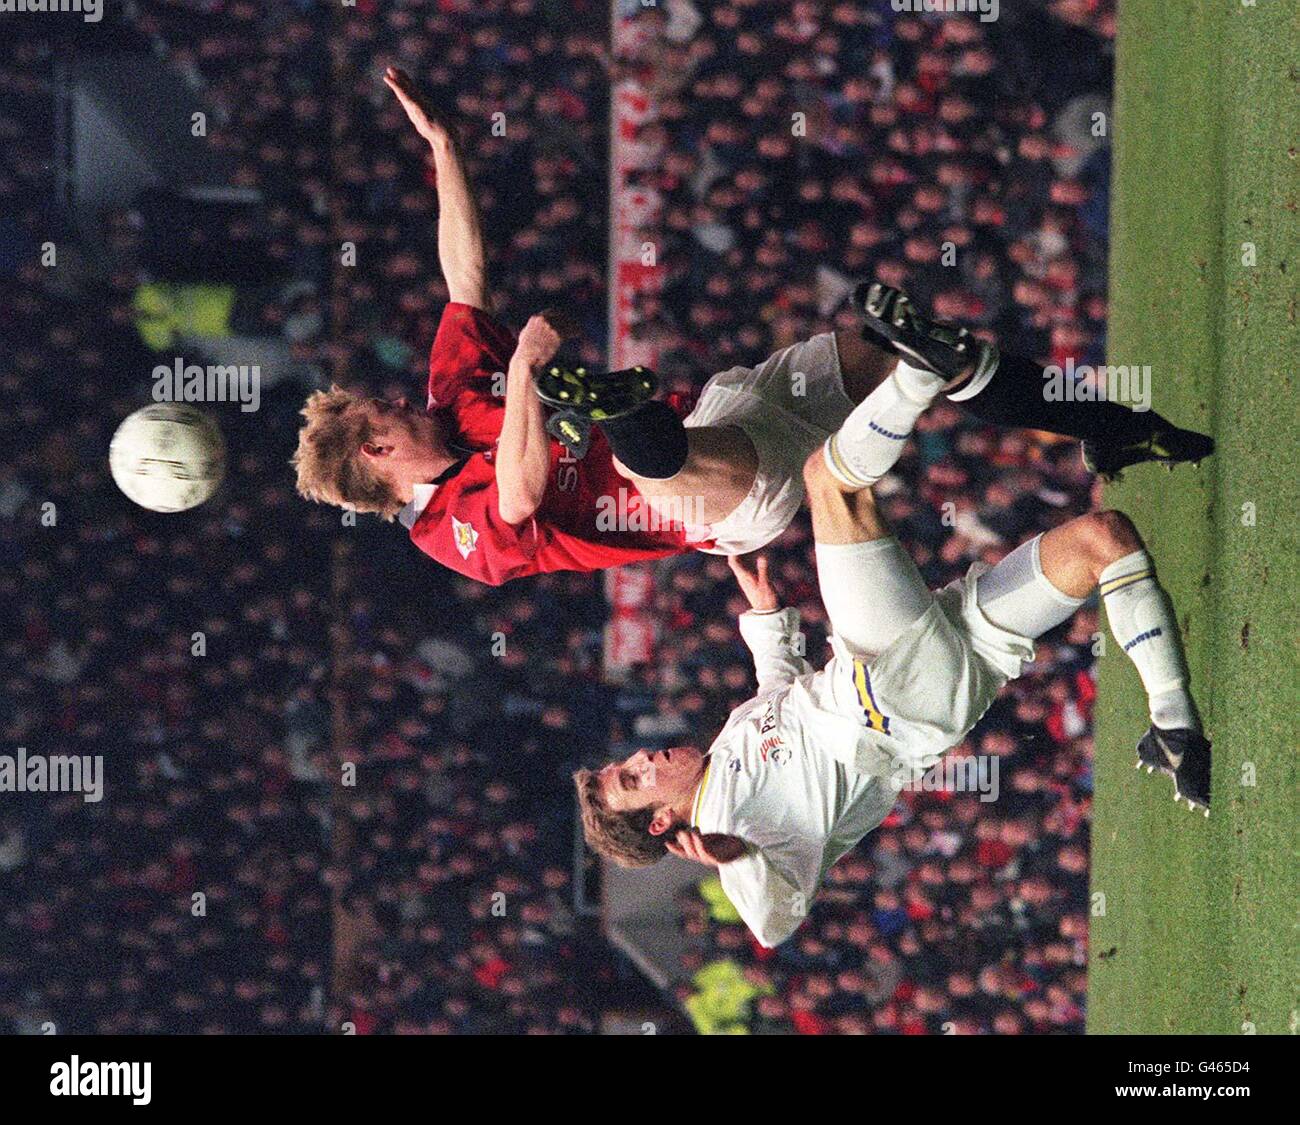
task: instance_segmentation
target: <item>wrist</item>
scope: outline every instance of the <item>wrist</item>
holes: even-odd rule
[[[525,376],[531,377],[544,366],[546,361],[532,355],[516,352],[511,359],[509,365],[508,375]]]

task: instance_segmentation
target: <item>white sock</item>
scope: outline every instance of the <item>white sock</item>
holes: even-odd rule
[[[1182,650],[1180,635],[1170,602],[1156,579],[1153,561],[1145,550],[1138,550],[1109,565],[1099,576],[1099,587],[1112,634],[1135,665],[1148,695],[1151,721],[1161,729],[1188,728],[1200,731],[1200,724],[1188,688],[1189,675]]]
[[[1071,618],[1088,599],[1069,596],[1060,590],[1047,578],[1042,569],[1040,549],[1042,534],[1019,546],[993,567],[978,577],[976,587],[977,605],[994,625],[1028,638],[1036,639]]]
[[[917,420],[944,386],[944,377],[900,361],[892,373],[852,410],[838,431],[830,437],[823,447],[825,461],[832,475],[849,487],[864,488],[881,479],[896,463]]]

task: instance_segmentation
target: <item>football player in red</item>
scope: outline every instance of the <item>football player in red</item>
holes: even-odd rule
[[[780,535],[803,502],[803,462],[821,445],[836,459],[834,437],[852,416],[854,429],[902,436],[940,392],[985,421],[1079,436],[1090,464],[1106,473],[1145,460],[1196,461],[1213,450],[1210,439],[1172,426],[1156,414],[1105,401],[1056,401],[1044,392],[1043,369],[954,327],[926,319],[896,288],[863,285],[854,297],[867,322],[863,332],[825,333],[784,349],[753,368],[736,367],[712,376],[685,420],[665,402],[654,400],[655,378],[640,369],[611,375],[566,371],[551,363],[570,326],[555,312],[532,317],[517,339],[491,315],[480,221],[460,151],[444,117],[417,94],[404,72],[390,67],[384,79],[433,153],[440,213],[437,246],[450,296],[432,347],[426,404],[362,397],[337,387],[310,395],[295,457],[300,495],[402,522],[422,551],[456,571],[489,584],[553,570],[589,571],[696,549],[735,556],[759,549]],[[574,430],[552,439],[544,403],[561,411],[554,418]]]
[[[420,549],[453,570],[490,584],[552,570],[588,571],[699,548],[734,554],[763,544],[781,531],[801,502],[801,458],[836,429],[846,412],[894,367],[898,358],[850,333],[823,336],[788,351],[764,380],[794,388],[792,409],[766,408],[760,449],[735,414],[757,372],[739,368],[732,385],[702,398],[688,429],[665,403],[637,401],[622,430],[616,418],[596,427],[582,456],[551,437],[533,379],[551,362],[569,326],[554,312],[534,316],[516,339],[490,312],[481,224],[458,144],[442,114],[415,93],[405,73],[391,67],[384,79],[432,150],[439,206],[438,252],[450,296],[432,347],[426,404],[362,397],[337,387],[310,395],[294,461],[302,496],[404,522]],[[789,374],[803,348],[808,393]],[[788,449],[786,425],[800,426],[802,441]],[[766,463],[764,447],[782,446],[780,462]]]

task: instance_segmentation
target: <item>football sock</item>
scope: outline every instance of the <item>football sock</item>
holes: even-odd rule
[[[1041,534],[1019,546],[992,568],[978,577],[976,587],[976,603],[993,625],[1035,640],[1070,618],[1088,599],[1070,596],[1053,585],[1043,572],[1040,557]]]
[[[1154,725],[1161,728],[1187,728],[1200,731],[1200,724],[1188,688],[1189,678],[1178,628],[1169,599],[1156,580],[1153,561],[1145,550],[1137,550],[1109,565],[1099,576],[1099,587],[1112,634],[1135,665],[1149,698],[1150,716]]]
[[[666,480],[676,475],[686,463],[688,454],[688,438],[682,421],[666,402],[653,400],[641,404],[623,415],[596,423],[603,431],[616,458],[635,475],[647,479]]]
[[[1092,442],[1127,444],[1147,440],[1156,430],[1174,428],[1155,411],[1135,411],[1119,403],[1107,401],[1049,401],[1046,395],[1047,385],[1042,366],[1024,357],[1003,354],[990,379],[981,387],[961,386],[949,398],[982,421],[1009,427],[1042,430]]]
[[[945,381],[942,376],[900,361],[895,370],[856,406],[838,430],[824,445],[823,451],[828,470],[842,483],[851,488],[862,488],[874,483],[886,474],[897,461],[916,421],[941,390]]]

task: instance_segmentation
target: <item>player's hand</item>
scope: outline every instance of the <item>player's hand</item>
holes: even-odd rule
[[[558,351],[562,342],[571,331],[572,325],[563,315],[549,310],[531,317],[519,335],[515,355],[532,367],[539,367],[549,362]]]
[[[737,837],[719,833],[702,834],[698,829],[680,829],[673,838],[664,842],[668,850],[681,858],[700,863],[707,866],[717,867],[741,857],[745,851],[744,842]]]
[[[396,67],[388,67],[383,79],[396,96],[419,135],[431,143],[440,142],[454,142],[455,137],[448,118],[416,91],[411,79],[404,70]]]
[[[769,578],[769,556],[761,551],[743,555],[728,556],[728,563],[752,609],[759,611],[773,611],[780,608],[780,602]]]

